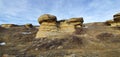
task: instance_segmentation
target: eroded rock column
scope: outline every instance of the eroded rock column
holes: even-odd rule
[[[57,25],[57,20],[56,16],[54,16],[49,14],[45,14],[43,15],[38,18],[38,22],[40,23],[39,31],[37,33],[36,38],[38,38],[49,37],[50,35],[54,35],[57,31],[58,30]]]
[[[49,38],[53,36],[54,37],[55,37],[67,34],[71,34],[76,31],[76,28],[81,28],[83,24],[83,18],[82,17],[78,18],[71,18],[67,20],[57,21],[57,20],[56,16],[48,14],[45,14],[41,16],[38,18],[38,21],[40,24],[39,30],[36,35],[36,38],[45,38],[45,37]]]
[[[83,23],[84,22],[82,17],[78,18],[71,18],[67,20],[65,20],[65,21],[60,23],[60,31],[62,32],[66,32],[71,33],[75,31],[77,27],[78,28],[82,27]]]

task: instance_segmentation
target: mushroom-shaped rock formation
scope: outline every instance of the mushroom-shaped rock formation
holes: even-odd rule
[[[40,25],[39,30],[36,36],[36,38],[45,37],[51,35],[53,35],[51,34],[57,31],[57,21],[55,20],[57,20],[56,16],[48,14],[45,14],[43,15],[38,18],[38,22],[42,25]]]
[[[38,18],[38,22],[41,24],[40,29],[40,30],[45,31],[55,31],[57,27],[57,20],[56,16],[48,14],[45,14],[43,15]]]
[[[113,15],[113,20],[106,21],[105,23],[108,25],[109,25],[113,27],[119,27],[120,25],[120,13],[116,13],[118,14]]]
[[[52,36],[56,36],[62,34],[67,33],[71,34],[72,33],[77,29],[75,28],[79,28],[82,27],[83,22],[84,22],[82,17],[80,18],[72,18],[68,20],[63,20],[57,21],[57,20],[56,16],[48,14],[45,14],[41,16],[38,18],[38,21],[40,24],[39,30],[36,35],[36,38],[42,38]]]

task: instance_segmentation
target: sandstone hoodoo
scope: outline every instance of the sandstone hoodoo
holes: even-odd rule
[[[57,31],[58,30],[57,25],[57,20],[56,16],[54,16],[49,14],[45,14],[43,15],[38,18],[38,22],[40,23],[39,31],[37,33],[36,38],[45,37],[53,34],[50,33],[53,33]]]
[[[62,32],[66,32],[71,33],[75,31],[77,27],[78,28],[82,27],[83,23],[84,22],[82,17],[78,18],[71,18],[67,20],[63,21],[61,21],[59,27],[60,25],[60,31]]]
[[[110,20],[106,21],[106,24],[109,25],[113,27],[119,27],[120,25],[120,13],[116,13],[118,14],[113,15],[113,20]]]
[[[45,14],[41,16],[38,18],[38,21],[40,24],[39,30],[36,35],[36,38],[40,38],[52,36],[59,35],[61,32],[61,34],[64,33],[73,33],[76,29],[77,28],[83,27],[82,26],[84,21],[82,17],[78,18],[71,18],[67,20],[57,21],[57,17],[53,15],[47,14]]]
[[[41,24],[40,28],[44,30],[42,31],[47,31],[56,29],[57,27],[56,28],[57,24],[57,20],[56,16],[54,16],[49,14],[45,14],[43,15],[38,18],[38,22]]]

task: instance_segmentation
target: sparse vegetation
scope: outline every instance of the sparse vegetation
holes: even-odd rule
[[[0,30],[0,41],[2,41],[6,42],[6,45],[4,47],[0,47],[2,49],[0,53],[1,57],[3,55],[8,55],[10,57],[81,57],[109,57],[107,56],[115,57],[119,57],[120,49],[119,51],[120,43],[120,36],[119,29],[115,29],[108,26],[103,26],[103,23],[96,23],[91,25],[89,24],[87,28],[77,28],[75,32],[72,34],[65,34],[65,32],[63,36],[57,38],[57,36],[48,37],[44,38],[36,39],[35,38],[36,33],[38,30],[34,28],[30,29],[26,29],[26,28],[22,26],[23,27],[13,27],[8,29],[4,28],[3,27],[1,32]],[[60,34],[58,35],[60,36]]]
[[[87,29],[85,28],[76,28],[76,31],[74,33],[79,35],[80,34],[85,34]]]
[[[102,41],[115,43],[120,42],[120,36],[119,35],[115,35],[111,33],[102,33],[98,35],[97,34],[97,39],[101,40]]]
[[[98,35],[97,34],[97,38],[101,40],[101,41],[105,41],[111,39],[115,37],[114,34],[110,33],[102,33]]]

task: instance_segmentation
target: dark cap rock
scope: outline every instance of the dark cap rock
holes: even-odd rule
[[[116,13],[118,14],[113,15],[113,17],[117,17],[120,16],[120,13]]]
[[[118,14],[113,15],[115,23],[116,22],[120,22],[120,13],[116,13]]]

